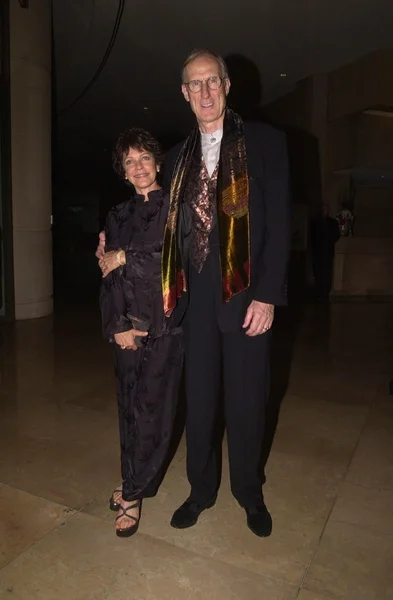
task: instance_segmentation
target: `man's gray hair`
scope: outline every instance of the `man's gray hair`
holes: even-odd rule
[[[228,78],[228,69],[225,61],[221,55],[217,54],[210,50],[206,49],[195,49],[189,54],[183,64],[182,71],[182,82],[185,83],[185,72],[188,65],[195,60],[202,57],[208,57],[216,60],[220,68],[220,74],[221,78]]]

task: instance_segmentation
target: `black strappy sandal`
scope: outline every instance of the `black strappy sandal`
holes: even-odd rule
[[[119,519],[125,517],[134,521],[134,524],[129,527],[121,529],[116,529],[116,535],[120,537],[129,537],[133,535],[137,532],[139,526],[141,511],[141,501],[137,499],[134,503],[127,507],[120,506],[119,511],[122,512],[116,516],[115,523]],[[137,518],[127,513],[128,510],[139,508],[139,515]]]
[[[120,502],[116,502],[114,498],[114,496],[116,493],[120,493],[121,496],[122,492],[122,488],[116,488],[113,492],[109,500],[109,507],[111,511],[115,511],[116,512],[120,509],[121,505]]]

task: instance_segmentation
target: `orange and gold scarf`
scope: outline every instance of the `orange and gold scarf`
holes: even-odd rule
[[[249,221],[249,188],[244,130],[242,118],[228,108],[225,115],[223,136],[221,144],[217,191],[217,217],[219,232],[223,299],[226,303],[235,295],[247,289],[250,284],[250,244]],[[169,212],[164,237],[162,253],[162,283],[165,315],[169,316],[176,305],[177,300],[187,289],[186,275],[178,245],[181,240],[178,229],[180,203],[183,197],[194,154],[200,150],[200,132],[197,124],[182,147],[175,166],[171,182]]]

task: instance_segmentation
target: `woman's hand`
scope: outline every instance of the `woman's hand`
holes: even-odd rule
[[[104,278],[111,272],[115,269],[118,268],[126,263],[126,259],[124,250],[119,251],[115,250],[111,251],[105,253],[99,261],[99,266],[101,269]]]
[[[105,252],[105,250],[106,238],[104,230],[99,233],[99,242],[96,251],[95,255],[98,259],[102,258]]]
[[[114,334],[114,338],[116,343],[120,346],[122,350],[137,350],[138,348],[135,342],[135,337],[146,337],[148,334],[148,332],[144,332],[137,330],[133,329],[128,331],[120,333]]]

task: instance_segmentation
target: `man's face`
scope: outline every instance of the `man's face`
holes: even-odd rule
[[[214,87],[220,79],[222,74],[220,70],[220,65],[213,57],[207,56],[198,57],[188,65],[184,74],[185,80],[189,85],[183,82],[182,91],[185,98],[190,104],[192,110],[196,116],[199,126],[203,132],[211,132],[222,127],[227,96],[230,88],[230,82],[228,78],[223,80],[219,89],[211,89],[208,84],[210,82]],[[203,82],[200,91],[192,91],[193,86],[195,89],[195,82]]]

